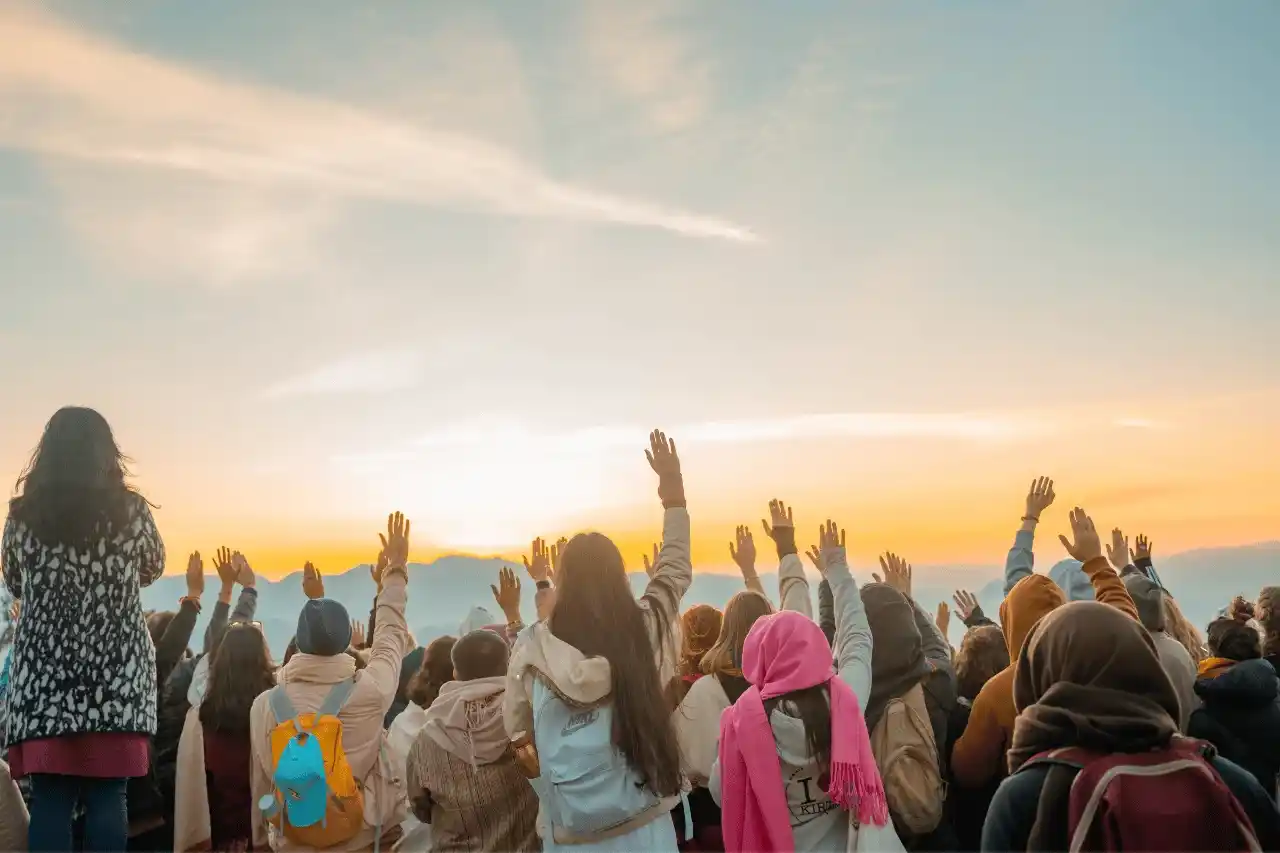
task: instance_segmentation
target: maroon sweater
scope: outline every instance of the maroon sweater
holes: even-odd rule
[[[208,797],[211,823],[211,842],[214,850],[229,850],[237,841],[252,846],[252,795],[250,786],[251,766],[251,745],[248,731],[241,735],[214,731],[204,728],[204,747]]]

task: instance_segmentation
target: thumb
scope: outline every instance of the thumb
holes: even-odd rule
[[[495,598],[495,599],[499,598],[499,591],[497,587],[491,584],[491,590]]]

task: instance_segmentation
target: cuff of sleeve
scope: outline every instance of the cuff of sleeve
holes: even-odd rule
[[[971,628],[983,624],[987,618],[981,606],[976,606],[967,619],[962,620],[966,627]]]
[[[685,507],[686,501],[682,475],[677,475],[661,479],[659,486],[659,495],[664,508]]]
[[[773,530],[773,536],[776,546],[779,559],[799,553],[795,541],[795,530],[791,527],[775,527]]]

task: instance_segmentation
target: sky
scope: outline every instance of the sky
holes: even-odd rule
[[[1280,3],[974,3],[485,2],[24,2],[0,4],[0,480],[15,481],[50,414],[63,404],[94,405],[111,421],[173,554],[239,547],[267,574],[282,575],[309,559],[333,571],[372,559],[385,513],[400,508],[414,520],[414,559],[452,552],[518,555],[532,538],[598,528],[614,536],[634,566],[661,528],[654,479],[642,456],[648,429],[668,429],[684,459],[699,568],[726,571],[733,525],[755,524],[772,496],[794,503],[804,545],[828,515],[846,527],[857,561],[891,548],[920,564],[999,564],[1018,524],[1027,484],[1040,473],[1055,477],[1060,501],[1044,518],[1049,534],[1065,530],[1069,506],[1084,504],[1100,526],[1147,532],[1163,552],[1280,539],[1280,157]]]

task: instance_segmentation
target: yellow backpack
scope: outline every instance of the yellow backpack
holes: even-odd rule
[[[271,733],[274,793],[263,798],[262,811],[291,841],[317,850],[348,842],[364,828],[364,799],[347,759],[342,743],[343,725],[338,716],[354,689],[354,680],[348,679],[336,685],[315,713],[298,715],[281,684],[270,692],[270,703],[278,723]]]

